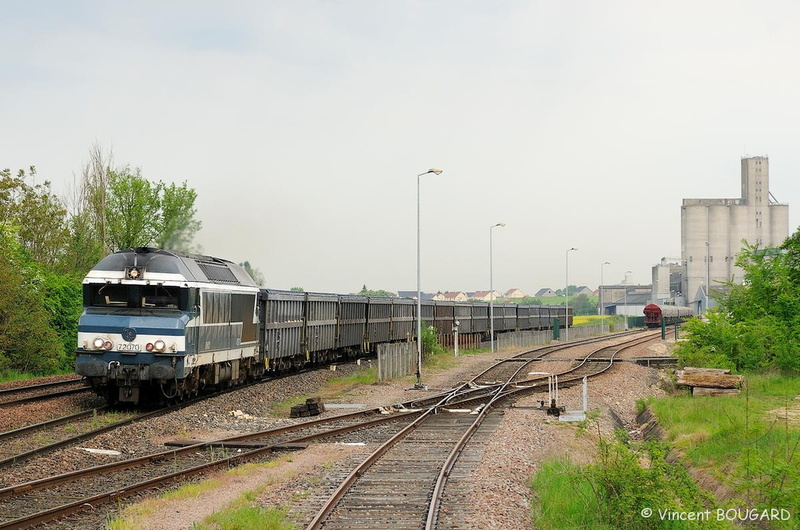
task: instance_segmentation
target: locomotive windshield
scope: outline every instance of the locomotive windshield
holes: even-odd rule
[[[170,309],[189,310],[189,300],[190,296],[189,289],[177,287],[166,287],[162,285],[93,284],[86,284],[84,288],[84,305],[95,307],[121,308],[156,309]]]

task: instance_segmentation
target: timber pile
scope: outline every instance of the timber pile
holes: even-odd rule
[[[314,416],[318,415],[325,411],[325,407],[324,404],[319,397],[315,397],[306,399],[305,403],[300,405],[296,405],[291,408],[290,417],[292,418]]]
[[[744,382],[743,376],[730,374],[730,370],[720,369],[686,367],[682,370],[676,371],[677,380],[676,384],[691,387],[693,396],[708,396],[738,394],[740,393],[740,389]]]

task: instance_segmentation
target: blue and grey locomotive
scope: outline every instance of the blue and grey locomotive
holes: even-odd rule
[[[155,397],[166,400],[194,395],[205,385],[235,384],[262,374],[265,365],[258,343],[258,307],[259,289],[242,267],[222,259],[149,248],[137,248],[119,251],[106,257],[89,272],[83,282],[84,310],[79,320],[76,372],[84,376],[97,393],[105,396],[109,402],[137,402]]]

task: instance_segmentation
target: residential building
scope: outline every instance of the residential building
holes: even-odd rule
[[[433,300],[440,301],[449,301],[454,302],[467,301],[468,299],[466,293],[460,291],[456,292],[446,292],[444,293],[440,292],[433,296]]]
[[[500,294],[495,290],[491,292],[491,296],[489,291],[476,291],[469,294],[469,299],[483,301],[487,302],[491,300],[494,301],[500,298]]]

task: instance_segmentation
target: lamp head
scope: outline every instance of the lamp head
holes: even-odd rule
[[[443,170],[441,168],[435,167],[428,170],[428,173],[433,173],[437,175],[441,174]]]

